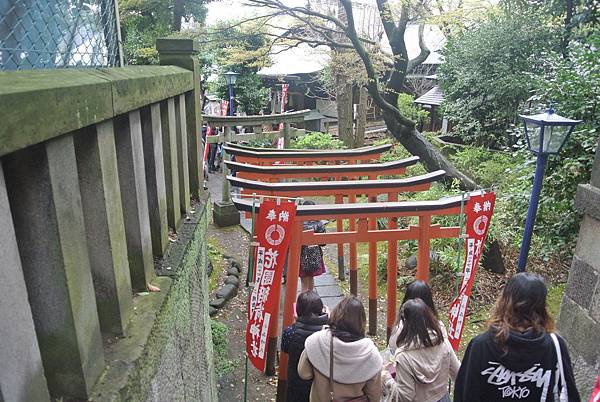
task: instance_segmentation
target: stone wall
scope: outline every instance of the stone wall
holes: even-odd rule
[[[98,384],[91,399],[105,401],[218,401],[214,374],[211,332],[208,314],[208,290],[206,240],[207,215],[206,204],[196,206],[196,210],[180,227],[177,242],[172,244],[165,256],[158,264],[162,273],[170,276],[157,279],[162,292],[137,297],[134,301],[134,312],[129,329],[133,342],[123,339],[108,347],[105,353],[109,368]]]
[[[136,401],[167,400],[216,401],[207,293],[205,236],[207,223],[206,200],[201,186],[200,117],[197,105],[199,75],[195,56],[197,45],[190,39],[174,39],[161,42],[169,48],[169,61],[178,66],[135,66],[109,69],[0,72],[0,156],[0,402],[40,402],[54,400]]]
[[[562,301],[558,324],[558,329],[568,343],[575,373],[577,384],[583,400],[588,400],[596,378],[600,373],[600,141],[599,141],[590,183],[579,186],[575,202],[577,209],[584,214],[570,272],[566,291]]]

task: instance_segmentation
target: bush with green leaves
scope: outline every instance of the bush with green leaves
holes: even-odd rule
[[[342,149],[346,148],[344,144],[341,140],[334,138],[331,134],[327,133],[319,132],[308,132],[303,136],[292,139],[291,144],[291,148],[298,149],[320,149],[324,150],[331,149]]]
[[[528,73],[540,72],[540,67],[536,60],[544,53],[557,45],[557,33],[535,13],[526,12],[514,13],[504,9],[492,9],[485,20],[472,26],[449,38],[447,45],[443,50],[444,62],[439,68],[438,73],[444,92],[443,113],[453,124],[453,130],[467,144],[489,147],[502,147],[512,145],[515,141],[512,132],[512,126],[516,121],[521,103],[530,97],[533,86]]]
[[[425,123],[429,117],[429,113],[427,110],[423,109],[415,104],[414,101],[415,100],[414,96],[405,93],[401,93],[398,97],[397,105],[401,115],[415,122],[417,126],[419,126]]]

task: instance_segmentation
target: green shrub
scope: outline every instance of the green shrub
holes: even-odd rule
[[[429,112],[416,105],[414,102],[414,98],[412,95],[404,93],[400,93],[398,97],[397,105],[400,112],[403,116],[413,121],[418,126],[426,122],[429,117]]]
[[[330,149],[342,149],[346,148],[346,147],[341,140],[333,138],[331,134],[327,133],[317,132],[307,132],[304,136],[292,139],[291,144],[291,148],[298,149],[321,149],[325,150]]]

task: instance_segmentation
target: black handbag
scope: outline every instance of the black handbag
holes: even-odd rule
[[[321,269],[323,260],[323,255],[321,247],[317,245],[312,246],[302,246],[301,251],[301,260],[300,262],[302,271],[305,273],[310,274],[317,272]]]

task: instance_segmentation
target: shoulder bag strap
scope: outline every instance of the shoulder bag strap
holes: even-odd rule
[[[330,371],[329,375],[330,395],[330,401],[332,402],[334,401],[333,382],[334,382],[333,377],[333,366],[334,362],[333,347],[333,334],[330,330],[331,337],[330,342]]]
[[[557,337],[555,333],[550,333],[550,335],[554,344],[557,355],[559,372],[559,378],[556,379],[556,382],[558,382],[560,378],[561,386],[559,393],[559,401],[568,401],[567,385],[565,379],[563,364],[560,344]]]

